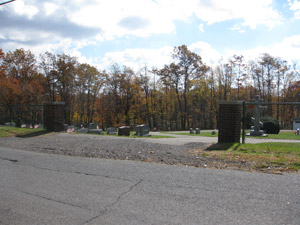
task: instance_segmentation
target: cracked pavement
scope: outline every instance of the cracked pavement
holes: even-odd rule
[[[84,158],[45,154],[0,147],[0,224],[78,224],[82,225],[101,224],[273,224],[300,224],[300,174],[288,174],[278,175],[225,170],[213,170],[200,168],[115,160],[90,158]]]

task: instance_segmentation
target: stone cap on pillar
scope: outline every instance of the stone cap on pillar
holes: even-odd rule
[[[218,104],[223,105],[243,105],[243,101],[237,100],[232,100],[228,101],[222,100],[218,102],[220,103]]]
[[[45,105],[65,105],[65,102],[46,102]]]

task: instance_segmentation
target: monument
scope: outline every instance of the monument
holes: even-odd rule
[[[95,134],[103,135],[104,134],[102,129],[100,129],[98,128],[98,124],[96,123],[89,123],[88,133]]]
[[[113,127],[109,127],[108,129],[107,127],[107,135],[116,135],[117,133],[117,129]]]
[[[254,117],[251,117],[251,119],[254,124],[255,125],[251,127],[251,130],[249,134],[246,135],[251,136],[261,136],[265,137],[269,135],[265,134],[265,131],[261,130],[261,127],[263,127],[263,123],[260,120],[260,114],[262,110],[266,110],[267,109],[266,106],[260,106],[259,102],[260,103],[263,103],[263,101],[258,95],[254,97],[256,98],[255,99],[250,101],[250,105],[248,105],[248,109],[253,110],[254,110]],[[251,102],[256,104],[251,105]]]
[[[130,126],[122,126],[118,128],[118,136],[130,136]]]
[[[149,134],[150,128],[149,130],[149,125],[147,125],[143,124],[145,125],[140,125],[136,126],[136,134],[134,135],[139,136],[144,136],[142,137],[152,136]]]

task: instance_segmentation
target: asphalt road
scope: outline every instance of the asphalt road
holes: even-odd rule
[[[106,160],[102,159],[71,157],[38,153],[11,149],[0,147],[0,225],[25,224],[73,224],[179,224],[252,224],[291,224],[300,225],[300,174],[291,174],[277,175],[223,170],[214,170],[191,167],[175,166],[128,161]]]

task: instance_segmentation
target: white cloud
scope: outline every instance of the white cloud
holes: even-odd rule
[[[300,34],[285,38],[282,42],[275,43],[269,46],[258,46],[251,49],[240,51],[228,49],[222,55],[208,43],[199,41],[188,46],[188,49],[196,53],[202,57],[203,62],[209,66],[213,66],[218,63],[220,59],[224,59],[225,61],[235,55],[243,55],[246,62],[258,59],[262,53],[269,53],[271,56],[280,58],[286,60],[290,63],[296,61],[300,64]],[[150,68],[154,67],[161,68],[166,64],[172,63],[172,57],[173,47],[167,46],[159,49],[127,49],[123,51],[105,53],[104,59],[98,60],[98,64],[103,68],[108,68],[114,63],[127,66],[132,68],[136,71],[146,65]]]
[[[172,60],[172,55],[173,47],[166,46],[159,49],[144,49],[140,48],[134,49],[127,49],[123,51],[119,51],[106,53],[100,63],[103,67],[103,68],[107,68],[111,66],[112,64],[116,63],[130,67],[137,71],[137,70],[146,65],[150,68],[155,67],[160,68],[165,64],[169,64]]]
[[[272,28],[277,25],[281,22],[282,18],[278,11],[274,10],[272,7],[272,0],[229,0],[225,1],[213,0],[208,1],[201,1],[195,9],[196,16],[209,24],[230,20],[239,19],[243,20],[242,26],[248,26],[254,30],[258,25],[265,25],[270,28]]]
[[[295,36],[287,37],[280,42],[278,42],[268,46],[258,46],[252,49],[250,49],[242,51],[235,51],[227,49],[225,55],[227,59],[235,54],[238,55],[242,55],[244,56],[246,61],[250,60],[254,60],[258,58],[260,54],[265,53],[267,53],[274,57],[279,57],[290,62],[297,61],[300,63],[300,54],[299,56],[300,48],[300,35],[293,35]]]
[[[201,56],[202,59],[205,64],[210,65],[216,62],[221,56],[219,52],[211,47],[209,43],[200,41],[195,43],[194,43],[189,46],[188,47],[189,50],[196,53]]]
[[[289,0],[290,10],[294,11],[294,15],[295,19],[300,19],[300,1],[296,0],[294,0],[292,3],[291,0]]]
[[[199,30],[203,33],[204,33],[204,25],[202,24],[201,23],[198,27]]]
[[[254,29],[259,25],[265,25],[270,28],[280,24],[282,18],[278,11],[272,9],[272,0],[229,0],[225,1],[213,0],[197,1],[199,0],[158,0],[154,1],[150,0],[129,0],[125,1],[117,0],[112,0],[108,1],[95,1],[87,3],[83,1],[76,1],[78,6],[70,8],[64,7],[69,19],[74,22],[81,25],[101,28],[103,32],[102,38],[107,39],[113,39],[117,37],[121,37],[127,35],[133,35],[143,37],[147,37],[153,34],[162,34],[175,32],[175,20],[187,21],[190,17],[194,15],[209,25],[214,23],[231,20],[242,19],[241,25]],[[198,28],[203,31],[203,24]]]
[[[15,12],[20,15],[24,15],[31,19],[36,15],[38,14],[39,10],[38,8],[32,5],[29,5],[26,1],[26,5],[24,2],[24,0],[19,0],[12,3],[11,4],[12,7]]]
[[[116,63],[127,66],[132,68],[136,71],[142,67],[146,65],[150,68],[154,67],[158,68],[162,68],[165,64],[169,64],[173,61],[172,56],[173,51],[174,47],[166,46],[158,49],[144,49],[140,48],[134,49],[127,49],[123,51],[110,52],[106,53],[103,59],[99,60],[103,68],[107,68],[113,64]],[[208,65],[216,62],[221,56],[216,50],[211,47],[208,43],[199,41],[199,42],[194,43],[187,48],[201,56],[203,61]]]
[[[44,8],[47,16],[51,15],[52,14],[58,9],[58,5],[57,5],[53,3],[46,2],[44,5]]]

